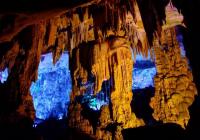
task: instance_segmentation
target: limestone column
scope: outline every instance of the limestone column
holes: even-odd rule
[[[182,127],[185,128],[190,118],[188,107],[193,103],[196,93],[197,95],[197,90],[195,85],[193,81],[193,77],[188,62],[187,58],[185,56],[181,56],[180,49],[178,42],[176,38],[176,33],[174,27],[171,28],[168,28],[162,31],[161,42],[160,44],[156,38],[154,41],[154,45],[153,47],[155,55],[155,61],[157,73],[154,79],[155,89],[155,96],[151,100],[150,105],[154,110],[153,116],[156,120],[161,121],[165,123],[174,123],[178,124]]]

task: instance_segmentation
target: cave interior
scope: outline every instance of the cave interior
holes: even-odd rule
[[[198,93],[200,89],[200,74],[199,47],[198,35],[200,31],[199,14],[200,1],[190,0],[41,0],[20,0],[16,1],[6,0],[0,4],[0,139],[49,140],[102,140],[161,139],[193,140],[198,139],[200,130],[200,99]]]

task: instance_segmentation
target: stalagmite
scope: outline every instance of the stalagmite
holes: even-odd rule
[[[111,96],[112,112],[114,121],[122,125],[123,128],[134,127],[138,127],[136,126],[144,125],[143,124],[142,120],[137,120],[134,114],[132,113],[130,105],[132,98],[132,75],[133,63],[131,51],[129,45],[129,43],[124,39],[120,38],[112,41],[110,48],[109,58],[110,68],[111,81],[113,81]]]
[[[190,118],[189,112],[188,110],[189,106],[193,103],[195,95],[197,95],[197,90],[195,84],[193,83],[193,79],[191,71],[188,64],[188,60],[183,56],[181,56],[179,44],[176,39],[176,34],[174,28],[168,28],[162,32],[161,44],[158,43],[158,40],[154,40],[154,45],[155,61],[156,65],[157,73],[154,80],[155,84],[155,96],[151,100],[150,105],[154,110],[153,117],[157,120],[163,121],[165,123],[178,123],[181,127],[185,128]]]

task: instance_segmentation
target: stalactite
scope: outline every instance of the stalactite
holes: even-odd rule
[[[135,11],[134,7],[135,3],[135,0],[126,0],[128,1],[119,0],[114,2],[107,0],[104,1],[102,1],[98,6],[90,8],[90,12],[92,13],[94,21],[94,30],[97,31],[98,31],[99,28],[102,32],[103,36],[107,36],[106,37],[108,36],[106,35],[108,31],[112,30],[115,35],[120,30],[122,30],[122,26],[125,26],[125,16],[128,11],[132,14],[135,19]],[[99,37],[95,38],[98,39],[98,38]]]
[[[69,39],[67,28],[69,26],[69,22],[70,22],[67,17],[67,15],[63,15],[58,18],[56,18],[54,22],[55,22],[54,26],[56,26],[52,32],[52,36],[54,41],[53,40],[52,45],[48,45],[50,44],[46,45],[50,47],[53,46],[52,54],[53,56],[53,63],[55,64],[59,59],[61,55],[64,51],[65,50],[69,50],[69,45],[70,43],[68,39]],[[50,36],[49,37],[50,39]]]
[[[92,52],[91,63],[92,71],[91,71],[94,76],[96,77],[95,84],[94,92],[97,93],[101,90],[102,85],[103,81],[105,81],[109,79],[110,79],[109,65],[108,58],[108,53],[109,49],[108,42],[106,42],[102,44],[96,44],[93,49]]]
[[[153,38],[154,33],[160,35],[162,25],[165,20],[165,7],[170,0],[161,0],[163,1],[155,0],[150,0],[146,1],[142,0],[119,0],[115,1],[105,0],[96,5],[92,5],[87,8],[78,8],[74,10],[68,11],[68,12],[46,20],[47,24],[47,34],[45,46],[50,47],[57,48],[56,42],[60,37],[60,32],[64,32],[69,41],[65,42],[72,45],[65,45],[67,46],[71,46],[71,50],[76,47],[81,43],[93,40],[95,40],[94,37],[97,39],[104,38],[100,40],[103,40],[111,34],[107,33],[112,30],[112,35],[119,35],[119,31],[125,30],[126,34],[131,42],[136,42],[132,45],[135,50],[133,50],[137,53],[141,53],[146,56],[149,46],[148,42],[151,43]],[[138,22],[138,13],[141,12],[143,23],[148,37],[148,41],[147,41],[145,33],[141,33],[136,27],[139,25],[140,30],[141,28],[141,18]],[[125,22],[128,12],[132,17],[132,24]],[[71,21],[71,32],[67,29],[70,25]],[[67,15],[71,12],[71,17]],[[140,12],[138,9],[137,2],[139,6]],[[100,31],[103,33],[98,33]],[[57,55],[57,59],[59,58]],[[124,36],[123,34],[120,35]]]
[[[92,17],[89,17],[88,9],[86,9],[84,14],[83,17],[83,21],[80,20],[78,14],[73,14],[71,21],[72,29],[71,28],[72,35],[70,41],[71,46],[71,50],[76,47],[81,43],[83,42],[87,42],[93,40],[94,40],[94,36],[93,31],[88,27],[93,25],[93,21]]]
[[[53,63],[55,64],[60,57],[63,52],[64,52],[66,44],[68,44],[67,39],[67,34],[66,33],[68,32],[63,32],[59,34],[57,38],[57,44],[55,45],[57,45],[55,49],[53,51]]]
[[[193,82],[192,74],[189,68],[187,59],[181,56],[180,52],[180,48],[178,43],[176,39],[176,34],[174,28],[163,30],[161,44],[158,43],[158,40],[154,40],[154,45],[155,61],[156,65],[157,73],[154,80],[155,82],[155,96],[151,100],[150,105],[154,110],[153,117],[157,120],[163,121],[165,123],[178,123],[181,127],[185,128],[187,124],[190,117],[188,107],[193,103],[195,95],[197,94],[196,86]]]
[[[99,5],[93,6],[88,7],[90,8],[78,9],[74,11],[71,11],[71,17],[70,14],[61,15],[60,17],[56,17],[50,20],[47,29],[49,35],[47,39],[47,48],[52,46],[51,50],[53,50],[54,54],[54,64],[61,53],[62,48],[67,49],[71,51],[81,43],[84,42],[91,41],[97,39],[101,42],[111,35],[122,36],[126,36],[132,44],[131,45],[135,53],[141,53],[145,56],[147,56],[148,50],[150,46],[149,46],[144,29],[140,13],[138,7],[136,0],[121,1],[121,0],[113,2],[105,0],[107,1],[102,1]],[[65,43],[65,47],[61,46],[63,45],[60,45]]]
[[[64,50],[68,50],[71,51],[80,44],[80,43],[89,41],[94,40],[94,36],[93,31],[89,27],[93,25],[93,19],[89,16],[88,9],[89,8],[85,8],[85,12],[81,12],[78,10],[75,11],[70,14],[66,14],[59,16],[61,17],[56,17],[48,21],[48,23],[46,27],[47,29],[46,38],[46,48],[44,52],[48,51],[50,48],[53,52],[53,63],[57,63],[56,62],[60,57],[60,56]],[[82,17],[82,20],[79,18]]]
[[[57,22],[58,18],[53,18],[55,19],[51,19],[49,22],[49,28],[48,33],[49,35],[47,43],[47,46],[54,46],[56,41],[57,28],[58,26],[57,27]]]
[[[126,15],[125,30],[131,44],[134,54],[135,55],[139,53],[146,57],[148,56],[148,51],[150,48],[150,46],[147,39],[146,32],[145,32],[141,17],[137,3],[134,4],[135,14],[135,18],[128,12]]]

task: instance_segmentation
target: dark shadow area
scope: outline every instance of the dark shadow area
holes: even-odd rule
[[[92,126],[94,130],[92,131],[96,132],[96,131],[95,127],[96,128],[98,124],[98,119],[100,115],[100,111],[95,111],[89,108],[87,104],[83,104],[83,109],[81,113],[84,118],[88,120],[89,120],[89,121]]]
[[[9,12],[7,13],[16,12],[27,12],[27,13],[46,10],[52,9],[65,8],[71,8],[78,5],[85,3],[83,2],[88,2],[88,0],[77,0],[73,1],[69,0],[41,0],[28,0],[30,1],[24,0],[20,0],[16,1],[10,0],[5,0],[7,1],[3,1],[3,2],[0,6],[0,12]]]
[[[65,119],[61,120],[48,120],[44,122],[37,126],[35,130],[37,132],[37,136],[41,139],[39,140],[92,140],[93,138],[86,134],[76,129],[68,128],[67,125],[67,120]]]
[[[68,137],[67,133],[68,135],[67,131],[68,133],[67,129],[66,120],[58,120],[50,119],[48,120],[43,122],[36,127],[37,135],[41,137],[45,140],[52,140],[61,139],[61,140]]]
[[[153,124],[155,125],[147,125],[142,127],[136,128],[132,128],[123,130],[122,132],[124,139],[125,140],[129,140],[135,138],[133,139],[139,140],[143,139],[164,140],[168,140],[172,139],[181,140],[181,139],[188,140],[195,140],[199,139],[200,129],[200,98],[198,95],[195,100],[191,107],[189,107],[190,115],[190,119],[187,126],[185,130],[180,127],[179,125],[175,124],[167,123],[169,124],[164,124],[157,122]]]
[[[192,105],[192,106],[189,107],[190,115],[190,119],[188,123],[188,125],[186,129],[188,133],[188,136],[194,139],[199,138],[200,130],[200,98],[198,95],[195,100]]]
[[[76,129],[68,128],[67,125],[67,120],[49,120],[42,123],[36,128],[37,135],[40,137],[41,140],[91,140],[94,138],[92,138],[88,135],[83,133],[80,131]]]
[[[36,128],[32,127],[32,122],[28,120],[24,119],[17,123],[7,124],[0,124],[0,140],[95,140],[92,137],[82,132],[77,129],[68,128],[67,125],[67,120],[65,119],[61,120],[57,120],[51,119],[41,122],[43,123],[38,124]]]
[[[151,125],[155,123],[156,122],[152,116],[153,110],[149,105],[150,101],[150,100],[153,96],[155,91],[154,87],[146,87],[148,88],[133,90],[133,99],[131,103],[132,112],[134,112],[138,118],[142,118],[144,121],[146,125]]]
[[[185,131],[179,126],[175,124],[156,124],[158,125],[151,126],[147,126],[136,128],[128,129],[124,129],[122,132],[122,134],[124,138],[124,140],[130,140],[134,138],[136,140],[148,140],[146,139],[153,140],[185,140],[185,139],[189,140],[193,140],[193,139],[188,137],[186,131]]]
[[[42,123],[35,128],[36,133],[39,140],[83,140],[92,140],[93,138],[86,134],[76,129],[68,128],[67,126],[67,122],[64,118],[64,120],[48,120]]]
[[[15,140],[13,139],[18,140],[40,140],[35,129],[32,126],[32,121],[31,121],[27,119],[22,119],[16,123],[0,123],[0,140]]]

